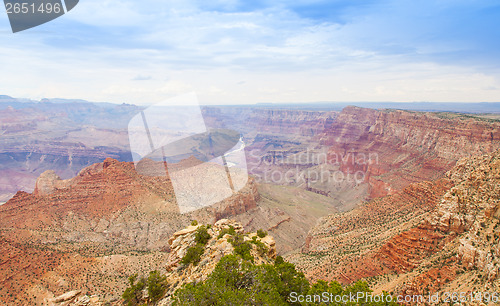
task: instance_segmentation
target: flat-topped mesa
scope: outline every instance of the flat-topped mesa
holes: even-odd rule
[[[332,124],[337,116],[339,112],[327,111],[286,110],[280,109],[254,109],[248,119],[248,123],[255,126],[255,129],[260,132],[266,132],[293,135],[296,136],[304,136],[313,137],[322,133],[326,127]]]

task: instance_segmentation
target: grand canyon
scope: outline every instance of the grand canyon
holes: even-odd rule
[[[374,105],[269,106],[203,106],[202,115],[208,128],[236,130],[244,141],[249,178],[244,187],[220,202],[188,213],[180,213],[170,175],[148,176],[137,171],[132,158],[127,130],[128,121],[146,108],[133,105],[57,100],[30,101],[0,95],[0,204],[0,280],[0,303],[4,305],[122,305],[129,276],[156,270],[167,277],[168,287],[158,305],[169,305],[171,296],[181,285],[205,279],[221,258],[217,250],[226,256],[233,249],[222,231],[232,228],[254,240],[255,261],[260,264],[272,262],[278,256],[291,263],[311,281],[336,281],[346,286],[361,280],[367,282],[374,293],[402,294],[409,295],[451,292],[500,292],[500,107],[494,103],[490,112],[434,110],[431,102],[426,109],[405,109]],[[209,224],[211,236],[199,266],[182,267],[181,259],[193,243],[198,224]],[[195,157],[188,157],[178,162],[179,166],[201,164]],[[265,230],[269,236],[256,239],[259,230]],[[257,252],[260,244],[266,246],[266,252]]]

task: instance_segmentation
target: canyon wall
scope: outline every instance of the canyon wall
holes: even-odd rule
[[[223,201],[190,213],[180,214],[175,198],[174,191],[168,176],[144,176],[137,173],[133,163],[108,158],[103,162],[85,168],[74,178],[63,180],[52,171],[46,171],[38,179],[33,194],[21,191],[0,207],[0,264],[7,266],[0,273],[0,300],[8,305],[27,305],[35,300],[50,304],[50,299],[73,288],[80,288],[87,292],[99,293],[108,299],[119,297],[127,281],[127,277],[137,271],[162,269],[170,248],[168,239],[172,234],[195,220],[206,223],[213,223],[222,218],[245,213],[256,208],[259,195],[254,180],[250,179],[244,188]]]
[[[220,127],[233,128],[252,137],[257,133],[282,135],[284,139],[294,138],[303,139],[314,136],[324,131],[324,129],[333,123],[339,112],[331,111],[318,111],[296,110],[234,107],[203,107],[203,114],[207,127]]]
[[[129,152],[126,128],[128,121],[140,108],[130,105],[109,105],[77,102],[64,104],[46,102],[42,103],[4,103],[0,100],[0,202],[4,202],[9,199],[19,190],[30,192],[34,190],[36,178],[45,171],[53,170],[60,176],[64,178],[70,178],[74,176],[83,168],[102,161],[106,158],[110,157],[124,161],[131,161],[131,156]],[[10,104],[17,106],[15,110]]]
[[[370,201],[347,213],[325,217],[309,234],[301,255],[291,255],[290,259],[295,262],[312,278],[336,279],[346,284],[365,277],[381,290],[405,294],[422,294],[439,291],[462,292],[489,290],[497,291],[500,286],[499,238],[500,232],[500,150],[489,154],[461,159],[443,178],[432,182],[413,183],[397,193]]]
[[[31,194],[20,191],[10,200],[0,207],[0,227],[35,230],[52,229],[52,237],[37,238],[55,242],[71,241],[75,242],[94,241],[101,241],[103,245],[114,246],[117,250],[120,246],[138,249],[162,249],[167,246],[165,238],[194,219],[210,222],[226,217],[247,212],[255,207],[259,196],[254,182],[250,179],[247,185],[239,192],[221,202],[194,212],[181,215],[175,199],[174,191],[168,176],[149,177],[138,174],[135,170],[133,163],[122,162],[109,158],[103,162],[83,169],[76,177],[66,180],[61,179],[51,171],[44,172],[37,181],[35,191]]]
[[[321,144],[329,147],[329,160],[333,163],[339,163],[341,170],[345,173],[355,173],[359,171],[365,174],[364,178],[371,186],[370,197],[372,198],[386,195],[402,189],[412,183],[424,180],[434,180],[441,177],[461,158],[493,152],[500,147],[500,123],[496,121],[485,120],[465,115],[445,113],[423,113],[395,110],[376,110],[353,107],[345,107],[331,127],[326,129],[321,139]]]

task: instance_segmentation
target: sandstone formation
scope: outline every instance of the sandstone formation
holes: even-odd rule
[[[219,108],[214,107],[203,107],[203,113],[207,126],[214,127],[232,127],[253,138],[255,134],[266,135],[275,135],[286,136],[285,138],[303,139],[303,137],[313,137],[324,131],[324,129],[334,122],[339,112],[331,111],[313,111],[301,110],[246,108],[238,107]]]
[[[198,264],[185,264],[179,263],[189,248],[195,245],[195,235],[197,231],[202,225],[196,225],[190,226],[174,233],[168,240],[171,250],[164,264],[166,280],[167,290],[164,297],[156,305],[171,305],[171,295],[179,288],[187,283],[203,281],[208,277],[223,256],[234,254],[234,249],[232,245],[228,240],[230,237],[229,233],[219,237],[222,230],[232,228],[234,229],[236,233],[244,235],[245,241],[251,241],[253,237],[264,244],[265,248],[265,253],[260,252],[254,244],[250,252],[254,259],[254,264],[268,264],[273,263],[276,257],[276,249],[274,239],[270,236],[266,236],[262,238],[258,237],[256,233],[244,233],[243,227],[237,222],[226,219],[221,219],[211,226],[207,227],[210,238],[204,246],[204,251]],[[79,305],[96,306],[105,305],[104,299],[98,295],[93,295],[83,294],[82,290],[78,289],[74,289],[47,300],[47,305],[60,306],[75,306]],[[122,305],[121,298],[113,301],[113,305]],[[146,290],[142,294],[147,297]]]
[[[35,181],[40,174],[48,170],[54,170],[60,176],[64,178],[70,178],[74,176],[83,168],[102,161],[106,158],[110,157],[124,161],[130,161],[132,156],[128,152],[128,147],[126,127],[127,117],[132,117],[140,108],[133,106],[118,105],[114,106],[79,102],[60,104],[54,104],[47,101],[43,103],[13,103],[17,108],[10,107],[3,108],[0,104],[0,202],[7,201],[18,191],[32,192],[35,186]]]
[[[39,177],[35,193],[18,192],[15,197],[0,207],[0,232],[3,248],[1,253],[10,269],[2,270],[1,276],[4,296],[12,294],[11,298],[3,300],[7,304],[25,301],[28,296],[47,301],[76,288],[82,289],[81,297],[98,295],[109,301],[118,297],[125,288],[129,272],[161,269],[171,247],[168,242],[168,237],[195,219],[207,224],[225,218],[239,219],[248,230],[264,229],[277,236],[280,244],[280,252],[291,251],[301,245],[309,229],[320,217],[337,211],[328,198],[296,187],[266,185],[262,187],[264,198],[260,195],[258,186],[253,179],[239,192],[221,202],[189,214],[179,215],[168,177],[152,177],[142,176],[135,172],[133,164],[107,158],[103,163],[96,164],[84,169],[74,178],[63,180],[52,172],[47,172]],[[26,266],[20,262],[24,258],[37,262]]]
[[[169,248],[168,237],[194,219],[209,223],[237,214],[243,213],[256,208],[259,197],[255,183],[251,179],[241,191],[216,204],[188,214],[180,215],[168,176],[156,177],[142,176],[135,171],[133,163],[122,162],[109,158],[102,163],[85,168],[74,179],[62,180],[52,172],[46,172],[38,179],[35,193],[19,192],[5,204],[0,206],[0,259],[8,268],[0,271],[1,294],[5,297],[1,301],[8,304],[24,301],[29,296],[35,296],[39,299],[48,299],[66,292],[70,283],[83,290],[82,296],[106,292],[106,298],[116,297],[125,284],[126,275],[120,273],[120,269],[132,271],[143,266],[158,267]],[[108,262],[119,260],[105,256],[124,256],[118,263],[108,268]],[[144,263],[137,263],[137,258],[143,258]],[[101,278],[108,278],[108,282],[102,282]],[[129,252],[143,252],[136,255]]]
[[[243,134],[246,141],[250,172],[265,182],[296,186],[321,194],[334,197],[343,202],[348,210],[360,202],[352,200],[351,189],[361,186],[354,196],[359,198],[378,197],[395,192],[414,182],[438,179],[460,158],[494,151],[499,147],[499,124],[480,117],[454,115],[445,113],[423,113],[393,110],[375,110],[348,106],[340,113],[332,111],[316,111],[231,107],[204,107],[203,114],[208,128],[231,128]],[[48,103],[34,108],[0,110],[1,130],[5,130],[0,147],[0,160],[4,162],[0,169],[0,202],[7,200],[19,190],[31,192],[35,186],[35,179],[44,171],[53,170],[62,178],[71,178],[81,169],[110,157],[123,161],[130,160],[126,123],[140,108],[125,105],[106,110],[108,118],[103,118],[103,107],[83,103],[53,105]],[[330,165],[319,170],[317,161],[303,162],[290,162],[291,158],[313,153],[319,155],[328,154]],[[346,177],[341,182],[321,180],[315,182],[308,174],[307,170],[317,173],[328,171],[333,175],[339,173]],[[297,178],[288,180],[264,176],[276,172],[284,173],[290,170],[297,173],[297,177],[308,177],[309,182]],[[350,182],[347,177],[355,175],[359,170],[358,176],[362,182]],[[36,139],[26,138],[27,134],[38,135]],[[455,150],[456,146],[464,149]]]
[[[216,127],[233,127],[242,132],[245,138],[249,171],[259,183],[265,183],[295,186],[332,198],[332,203],[342,203],[340,210],[348,211],[364,200],[395,193],[416,182],[436,180],[443,177],[446,172],[452,168],[459,159],[492,152],[500,147],[500,123],[477,116],[446,113],[429,113],[395,110],[378,110],[347,106],[340,113],[294,110],[223,108],[206,107],[204,114],[208,123]]]
[[[162,236],[168,235],[181,226],[179,223],[161,225],[162,218],[169,223],[176,222],[171,217],[178,213],[173,189],[167,176],[150,177],[136,174],[133,163],[127,163],[108,158],[103,163],[84,168],[77,177],[67,180],[62,180],[52,172],[45,172],[37,181],[37,187],[32,195],[21,191],[12,199],[0,207],[2,217],[1,226],[28,229],[42,228],[63,229],[67,231],[100,233],[102,240],[131,236],[122,231],[126,228],[137,229],[145,228],[150,231],[160,231],[156,236],[149,233],[149,239],[158,239]],[[251,179],[247,186],[239,193],[215,205],[192,214],[208,221],[213,221],[229,216],[245,212],[255,207],[259,196]],[[154,247],[155,241],[141,242],[136,239],[128,242],[137,246]],[[148,215],[156,214],[151,222],[137,214]],[[192,215],[179,218],[189,220]],[[134,212],[136,217],[129,216]]]
[[[263,254],[258,251],[256,245],[252,245],[253,249],[250,250],[250,254],[254,257],[254,264],[268,264],[273,263],[276,256],[276,248],[274,239],[270,236],[266,236],[262,238],[258,237],[256,233],[249,233],[245,234],[242,225],[237,222],[225,219],[221,219],[207,230],[211,237],[205,246],[199,264],[195,265],[194,264],[184,265],[179,263],[186,253],[188,248],[195,245],[195,233],[200,225],[188,227],[173,234],[169,241],[171,251],[166,266],[166,270],[170,272],[166,274],[169,286],[166,299],[159,305],[166,304],[169,300],[169,295],[173,294],[175,290],[187,283],[203,281],[208,277],[222,257],[226,255],[230,255],[234,253],[234,249],[232,245],[228,240],[231,236],[227,234],[220,238],[218,237],[223,229],[234,228],[235,232],[240,234],[244,234],[245,241],[250,241],[254,236],[266,246],[266,253]]]
[[[480,120],[471,116],[442,113],[424,113],[395,110],[377,110],[354,107],[345,107],[334,123],[324,132],[321,143],[330,147],[329,158],[332,162],[341,164],[341,170],[346,173],[354,173],[359,170],[367,174],[363,177],[371,185],[370,198],[387,195],[399,190],[412,183],[427,180],[434,180],[443,176],[459,159],[492,152],[500,148],[500,124],[494,121]]]
[[[312,278],[319,278],[323,275],[347,283],[366,277],[379,289],[404,294],[420,294],[450,291],[462,292],[481,291],[497,292],[500,287],[499,235],[500,191],[500,150],[490,154],[462,159],[447,173],[445,178],[434,182],[413,184],[393,195],[371,201],[341,217],[333,216],[326,218],[311,231],[302,255],[298,254],[289,257]],[[405,212],[407,205],[416,207]],[[426,190],[416,191],[426,185]]]
[[[442,179],[434,183],[430,182],[415,183],[407,187],[399,193],[370,201],[351,211],[322,218],[318,223],[309,233],[301,254],[291,254],[288,259],[306,271],[307,275],[313,279],[336,279],[343,283],[349,283],[360,278],[371,276],[392,271],[383,264],[377,265],[371,256],[366,260],[361,256],[381,247],[385,241],[403,231],[411,228],[423,220],[424,216],[435,209],[441,196],[452,186],[451,181]],[[406,255],[406,245],[396,244]],[[382,259],[387,260],[386,256],[381,256]]]
[[[113,129],[99,124],[81,104],[76,107],[82,114],[68,108],[55,122],[56,106],[48,111],[4,109],[0,111],[0,118],[11,118],[1,122],[2,143],[0,150],[0,197],[17,192],[6,204],[0,206],[0,266],[0,301],[7,305],[23,305],[36,299],[48,304],[116,302],[127,283],[125,278],[132,273],[163,269],[174,282],[202,279],[219,257],[232,251],[227,239],[214,239],[216,232],[231,223],[239,231],[241,227],[233,222],[217,220],[229,218],[239,221],[248,230],[264,229],[272,233],[279,245],[277,251],[272,241],[263,240],[273,252],[283,253],[312,279],[326,278],[348,283],[361,278],[367,278],[376,289],[397,292],[424,292],[428,290],[498,288],[498,217],[498,153],[492,153],[500,147],[499,123],[467,115],[380,110],[346,107],[341,113],[292,110],[275,110],[240,108],[204,108],[204,117],[208,127],[234,128],[242,133],[245,140],[249,170],[254,176],[244,189],[221,202],[188,214],[179,214],[169,176],[141,176],[127,160],[127,134],[125,129]],[[193,240],[194,226],[178,232],[194,219],[202,223],[217,223],[210,229],[212,234],[202,265],[181,267],[179,260]],[[134,108],[124,107],[120,112],[123,123]],[[37,139],[19,143],[28,134],[35,134]],[[33,190],[19,191],[29,180]],[[357,173],[362,173],[361,180],[351,180]],[[184,162],[192,164],[200,162],[192,159]]]

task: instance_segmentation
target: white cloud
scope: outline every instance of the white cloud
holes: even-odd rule
[[[385,1],[383,5],[371,10],[349,11],[349,22],[342,24],[303,18],[287,7],[288,1],[280,1],[259,10],[238,11],[239,1],[217,1],[202,5],[200,1],[162,0],[131,1],[105,0],[85,0],[69,13],[37,31],[28,31],[20,34],[0,33],[0,94],[33,98],[49,97],[78,98],[100,101],[147,103],[164,100],[168,96],[190,91],[198,92],[202,103],[236,103],[314,101],[416,101],[421,100],[444,101],[498,101],[499,72],[480,63],[465,64],[445,55],[468,49],[459,39],[442,39],[443,31],[451,22],[445,18],[444,25],[435,20],[439,11],[445,11],[450,4],[432,5],[437,10],[426,13],[425,7],[405,2]],[[434,58],[434,54],[445,54],[444,61]],[[302,1],[293,5],[308,5],[311,1]],[[437,37],[431,37],[435,28]]]

